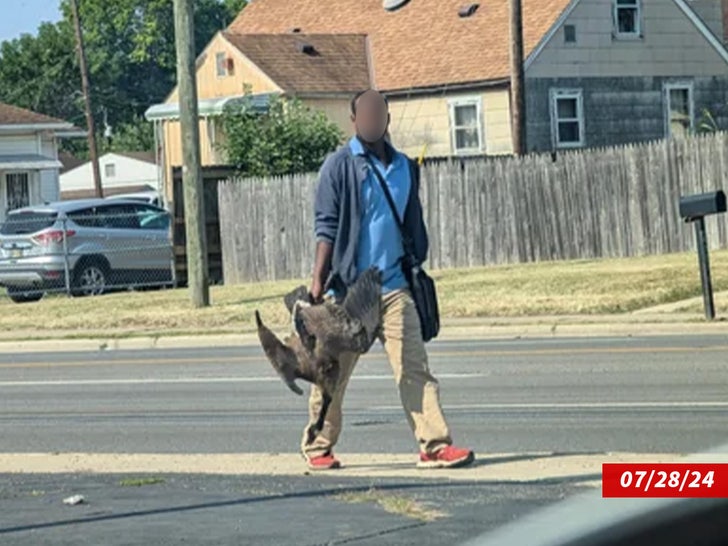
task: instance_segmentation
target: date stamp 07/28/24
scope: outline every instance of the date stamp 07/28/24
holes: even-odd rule
[[[665,463],[653,464],[605,463],[602,467],[602,497],[610,498],[728,498],[728,464],[690,463]]]

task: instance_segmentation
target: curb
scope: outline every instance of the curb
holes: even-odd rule
[[[568,322],[562,317],[545,317],[529,324],[526,319],[518,319],[486,322],[470,319],[443,325],[437,341],[462,341],[475,339],[490,340],[507,340],[545,338],[555,339],[581,337],[631,337],[728,334],[728,325],[721,322],[693,322],[684,320],[656,322],[630,322],[623,316],[621,323],[617,319],[603,322],[587,322],[589,318],[581,317],[582,322]],[[256,333],[236,334],[209,334],[159,337],[143,336],[123,338],[56,339],[0,341],[0,354],[109,351],[193,349],[241,347],[257,346],[259,342]]]

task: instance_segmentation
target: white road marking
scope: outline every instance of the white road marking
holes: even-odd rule
[[[697,401],[663,402],[653,401],[655,402],[585,402],[563,403],[515,403],[493,404],[449,404],[445,407],[449,410],[499,410],[566,409],[663,409],[692,408],[728,408],[728,401]],[[402,408],[398,406],[378,406],[367,409],[371,411],[393,411]]]

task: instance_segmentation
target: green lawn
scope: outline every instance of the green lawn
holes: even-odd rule
[[[437,280],[443,317],[495,317],[545,315],[623,313],[701,295],[696,256],[692,253],[666,256],[613,260],[562,262],[452,270],[432,273]],[[0,328],[5,338],[112,336],[122,337],[143,333],[154,335],[164,334],[233,333],[253,330],[253,311],[259,308],[268,324],[281,325],[287,322],[286,311],[281,300],[283,295],[303,281],[285,281],[212,288],[212,307],[200,310],[191,309],[186,290],[114,294],[95,298],[49,297],[38,303],[18,305],[0,297]],[[716,290],[728,290],[728,251],[711,253],[714,286]],[[720,312],[728,311],[728,298],[719,297],[717,302]],[[700,305],[691,305],[688,310],[700,314]]]

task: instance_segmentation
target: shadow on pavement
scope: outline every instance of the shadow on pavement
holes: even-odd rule
[[[578,475],[534,481],[466,481],[460,482],[428,480],[422,483],[397,483],[333,488],[233,499],[225,501],[202,503],[146,510],[131,511],[117,514],[99,514],[88,517],[61,520],[41,523],[0,528],[0,535],[83,524],[169,514],[253,504],[273,501],[297,499],[307,499],[354,493],[362,493],[374,488],[381,491],[403,491],[423,489],[434,489],[439,487],[454,488],[470,488],[480,486],[507,485],[527,484],[537,486],[545,486],[573,484],[601,479],[601,473],[591,475]]]

